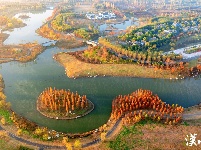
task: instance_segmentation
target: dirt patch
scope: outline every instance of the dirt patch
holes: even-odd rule
[[[64,39],[62,40],[58,40],[60,41],[56,42],[56,46],[62,49],[68,49],[75,48],[79,47],[84,46],[84,42],[82,40],[68,39]]]
[[[199,143],[198,145],[198,140],[201,140],[201,133],[200,126],[190,125],[192,126],[180,125],[175,126],[171,125],[167,125],[156,123],[148,123],[144,125],[142,124],[138,125],[138,123],[135,127],[135,130],[129,134],[122,137],[120,146],[124,147],[123,144],[126,144],[130,149],[135,150],[149,149],[158,150],[200,150],[201,146]],[[94,144],[93,149],[97,149],[106,150],[110,149],[109,146],[110,141],[115,141],[117,137],[117,136],[111,139],[107,139],[107,141],[100,144],[95,145]],[[190,146],[186,145],[187,141],[185,139],[186,137],[189,143],[189,140],[187,136],[187,135],[190,136],[190,134],[195,134],[193,133],[197,134],[196,139],[197,147],[196,145]],[[121,147],[118,148],[121,149]]]

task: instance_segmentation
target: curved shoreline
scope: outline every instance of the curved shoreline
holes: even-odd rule
[[[91,106],[92,104],[92,108],[86,112],[84,114],[73,117],[61,117],[57,116],[59,117],[54,117],[50,115],[47,114],[49,113],[46,113],[42,112],[39,108],[39,102],[40,104],[39,99],[38,97],[37,102],[37,107],[36,107],[38,112],[39,112],[44,116],[51,119],[62,120],[71,120],[83,117],[90,113],[94,110],[94,105],[91,101],[87,99],[87,100],[90,104]]]

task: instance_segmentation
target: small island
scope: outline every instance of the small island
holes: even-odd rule
[[[27,19],[31,17],[27,15],[26,15],[20,15],[19,18],[22,19]]]
[[[60,119],[74,119],[85,116],[86,115],[91,112],[94,108],[94,104],[89,100],[87,99],[86,95],[81,96],[77,93],[78,92],[74,93],[69,90],[65,90],[63,89],[59,90],[54,88],[49,87],[43,91],[39,96],[37,102],[37,110],[43,115],[49,118]]]

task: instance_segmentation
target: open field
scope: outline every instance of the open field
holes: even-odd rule
[[[96,147],[91,148],[91,149],[110,150],[109,145],[110,141],[114,141],[114,143],[118,145],[117,146],[112,148],[118,150],[122,149],[143,150],[141,149],[160,150],[200,150],[201,146],[200,144],[196,146],[195,145],[191,146],[186,146],[186,142],[185,138],[187,138],[187,134],[189,137],[191,132],[193,134],[197,134],[196,142],[201,139],[201,134],[200,125],[190,125],[187,123],[179,125],[174,126],[170,125],[164,125],[162,124],[149,121],[147,122],[143,121],[139,124],[137,124],[132,129],[132,126],[129,130],[121,128],[123,129],[122,130],[119,134],[124,134],[124,137],[119,135],[115,138],[111,140],[106,140],[106,142],[101,144]]]
[[[69,78],[86,77],[106,76],[125,76],[134,77],[153,78],[164,78],[168,79],[171,78],[175,78],[176,76],[171,74],[169,70],[157,70],[153,68],[149,68],[133,64],[94,64],[82,62],[78,60],[73,56],[70,55],[66,53],[59,53],[54,56],[55,59],[59,62],[65,67],[66,73]]]

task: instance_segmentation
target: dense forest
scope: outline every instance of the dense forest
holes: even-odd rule
[[[150,118],[155,120],[162,121],[167,124],[175,124],[179,122],[181,120],[182,116],[182,112],[184,111],[183,107],[174,104],[170,105],[163,102],[158,96],[153,94],[150,90],[146,90],[138,89],[138,90],[130,94],[126,95],[120,95],[115,98],[112,103],[112,109],[111,118],[117,120],[122,117],[125,124],[132,124],[141,120],[141,119]]]

